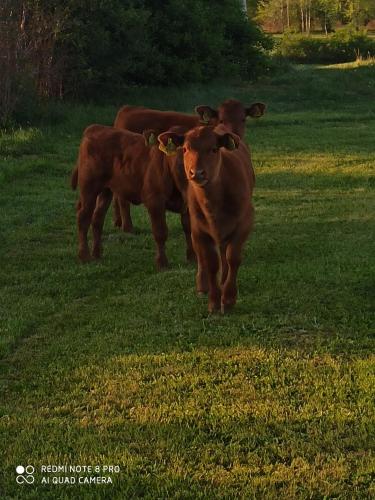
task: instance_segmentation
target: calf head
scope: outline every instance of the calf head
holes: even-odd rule
[[[195,112],[199,115],[199,122],[203,125],[214,126],[218,124],[218,115],[217,110],[214,109],[207,105],[200,105],[195,108]]]
[[[243,138],[245,133],[246,119],[247,117],[258,118],[264,115],[266,109],[266,105],[262,103],[253,103],[250,107],[246,107],[239,101],[234,99],[230,99],[223,102],[217,110],[215,110],[208,106],[197,106],[196,111],[201,117],[202,124],[204,116],[208,120],[215,120],[219,123],[224,125],[229,131],[237,135],[241,138]]]
[[[199,186],[203,186],[213,181],[218,177],[221,165],[220,156],[220,147],[231,151],[239,147],[240,139],[237,135],[230,132],[219,133],[212,127],[198,127],[183,135],[180,135],[169,131],[159,135],[160,149],[168,154],[176,153],[178,148],[182,147],[184,162],[184,166],[187,179],[194,184]]]

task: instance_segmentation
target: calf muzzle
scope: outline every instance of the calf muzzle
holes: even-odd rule
[[[206,183],[207,181],[206,175],[204,171],[205,170],[196,170],[190,169],[189,174],[190,180],[194,181],[196,183],[201,185]]]

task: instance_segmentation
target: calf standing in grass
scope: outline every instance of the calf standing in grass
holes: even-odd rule
[[[159,269],[165,267],[169,264],[164,250],[168,232],[165,213],[166,209],[180,213],[187,244],[187,257],[191,259],[195,257],[192,247],[188,213],[181,191],[186,191],[186,179],[181,162],[176,166],[176,156],[167,156],[155,146],[150,146],[154,133],[150,131],[140,134],[99,125],[91,125],[84,132],[80,147],[77,165],[72,175],[72,186],[74,190],[79,184],[80,196],[77,206],[77,220],[79,236],[79,258],[83,263],[91,259],[87,237],[88,230],[91,224],[93,233],[93,258],[100,258],[102,251],[102,233],[105,216],[114,194],[120,199],[136,204],[144,203],[150,215],[153,233],[157,246],[156,264]],[[177,127],[172,129],[184,133],[185,129]]]
[[[237,301],[237,274],[241,261],[242,248],[252,228],[254,213],[251,199],[255,178],[249,151],[247,147],[236,134],[228,132],[226,128],[220,126],[215,128],[211,127],[198,127],[181,136],[169,131],[158,136],[162,147],[183,147],[184,162],[188,185],[187,197],[191,223],[193,245],[198,261],[198,268],[196,282],[198,294],[209,292],[208,308],[210,312],[219,310],[223,313],[230,309]],[[218,280],[220,267],[221,269],[221,284]]]

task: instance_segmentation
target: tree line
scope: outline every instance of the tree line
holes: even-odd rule
[[[375,0],[254,0],[249,2],[251,11],[257,20],[270,31],[277,32],[283,32],[287,30],[297,31],[308,34],[314,29],[320,29],[327,34],[333,30],[337,24],[344,25],[350,25],[357,30],[366,25],[375,18]]]
[[[269,47],[271,42],[254,21],[246,18],[241,0],[219,0],[212,2],[200,0],[1,0],[0,8],[0,120],[4,121],[16,104],[34,94],[46,98],[82,97],[95,98],[114,92],[128,85],[176,85],[188,82],[203,82],[227,76],[250,79],[255,77],[265,64],[265,49]]]

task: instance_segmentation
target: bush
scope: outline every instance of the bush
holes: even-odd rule
[[[284,57],[293,62],[300,63],[333,64],[355,61],[359,57],[365,58],[375,56],[375,41],[369,37],[363,32],[356,32],[343,30],[325,38],[313,38],[303,35],[296,35],[288,34],[284,35],[276,50],[276,54]]]
[[[246,18],[241,10],[239,1],[219,0],[215,3],[204,0],[167,0],[163,2],[152,0],[70,0],[71,6],[67,27],[60,41],[60,52],[66,56],[66,75],[64,83],[65,93],[93,95],[122,88],[126,85],[173,85],[188,82],[203,82],[226,76],[246,78],[255,78],[262,70],[266,64],[265,49],[270,48],[272,42],[257,26]]]

